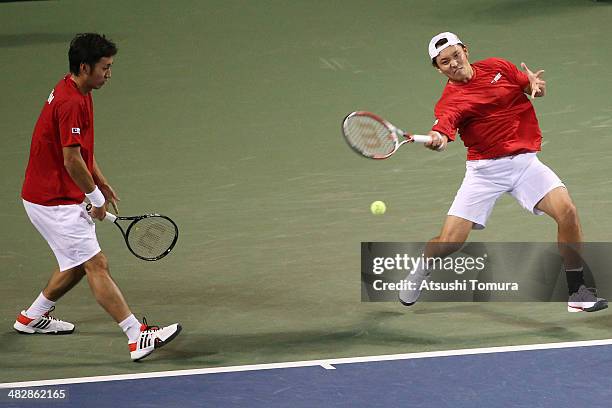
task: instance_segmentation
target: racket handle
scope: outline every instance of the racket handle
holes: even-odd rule
[[[427,143],[431,141],[432,139],[432,137],[428,135],[413,135],[411,136],[413,141],[419,143]]]
[[[113,222],[118,218],[113,214],[109,212],[106,212],[106,218],[105,216],[104,221]]]

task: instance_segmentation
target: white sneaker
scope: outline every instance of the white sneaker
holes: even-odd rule
[[[421,289],[420,289],[422,282],[429,279],[432,272],[423,268],[419,268],[413,273],[409,273],[404,280],[409,284],[405,290],[401,290],[398,295],[400,303],[406,306],[410,306],[416,303],[421,293]]]
[[[141,332],[137,341],[128,344],[130,352],[131,358],[134,361],[138,361],[144,358],[150,354],[156,349],[161,347],[173,340],[178,335],[183,328],[177,323],[164,327],[152,326],[148,326],[145,318],[143,318],[143,322],[141,326]]]
[[[21,311],[14,324],[14,329],[18,332],[24,334],[33,334],[37,333],[46,334],[69,334],[73,333],[75,327],[74,324],[58,319],[49,314],[55,309],[52,307],[47,313],[37,318],[30,318],[26,316],[25,311]]]
[[[581,285],[578,290],[578,291],[569,296],[567,310],[570,312],[593,312],[608,308],[608,302],[606,299],[597,297],[595,289],[591,288],[587,288],[583,285]]]

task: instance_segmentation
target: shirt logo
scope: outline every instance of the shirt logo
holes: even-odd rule
[[[80,128],[71,128],[71,132],[72,134],[76,134],[80,135],[81,133],[81,132]]]
[[[502,74],[498,72],[494,78],[491,82],[491,84],[493,84],[497,82],[502,76]]]
[[[53,102],[54,96],[54,90],[52,90],[47,100],[48,104],[51,104],[52,100]]]
[[[433,124],[433,126],[437,125],[439,121],[437,118],[436,118]]]

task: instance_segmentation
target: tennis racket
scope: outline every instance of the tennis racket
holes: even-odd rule
[[[166,216],[158,214],[147,214],[138,216],[124,217],[117,216],[111,213],[107,212],[104,220],[115,224],[121,232],[128,248],[133,255],[143,260],[150,261],[156,261],[161,259],[170,253],[174,247],[178,239],[178,228],[175,222]],[[86,208],[89,212],[92,204],[88,204]]]
[[[345,139],[349,146],[356,152],[365,157],[373,159],[384,159],[388,158],[396,152],[402,145],[413,142],[424,143],[430,142],[432,138],[428,135],[412,135],[396,127],[389,122],[375,114],[364,111],[355,111],[346,116],[342,124],[342,132]]]

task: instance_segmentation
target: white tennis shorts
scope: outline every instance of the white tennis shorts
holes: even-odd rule
[[[466,219],[474,223],[474,229],[484,229],[497,199],[504,193],[509,193],[517,200],[522,207],[536,215],[544,214],[535,208],[539,201],[549,192],[558,187],[566,187],[555,173],[538,159],[536,153],[525,153],[494,159],[467,161],[465,177],[447,214]]]
[[[95,224],[85,208],[85,203],[78,205],[43,206],[23,200],[26,212],[32,223],[49,244],[58,262],[60,271],[64,271],[82,264],[101,251],[95,231]]]

